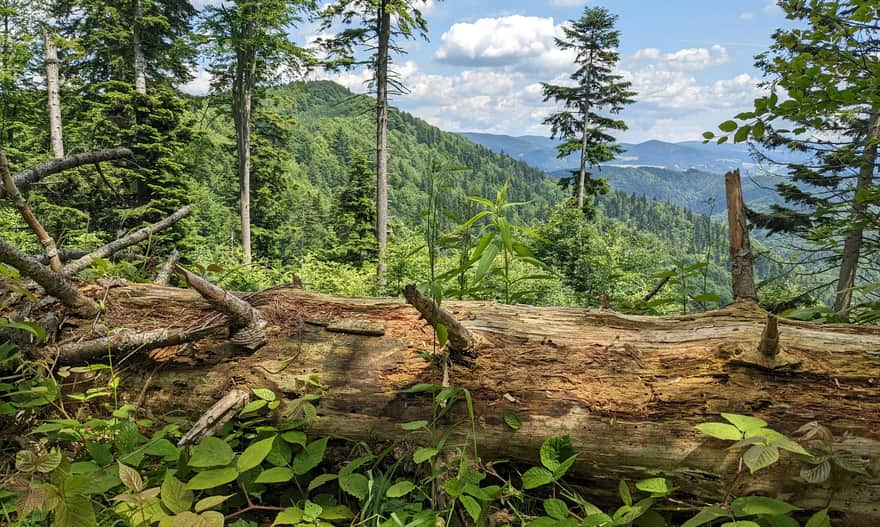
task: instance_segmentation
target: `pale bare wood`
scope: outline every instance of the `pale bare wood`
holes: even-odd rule
[[[50,139],[53,157],[59,159],[64,157],[60,93],[60,86],[59,63],[56,46],[49,34],[48,28],[44,26],[43,31],[48,107]]]
[[[193,342],[217,334],[222,325],[209,327],[179,330],[161,329],[145,331],[121,331],[109,336],[83,341],[62,343],[54,351],[57,355],[59,364],[81,364],[90,362],[94,360],[105,360],[109,357],[117,357],[123,354],[134,352],[146,353],[151,350]]]
[[[189,431],[180,438],[178,446],[198,443],[203,437],[212,436],[225,424],[235,417],[242,408],[246,405],[250,398],[250,393],[246,390],[236,388],[231,390],[203,414]]]
[[[170,280],[176,266],[180,260],[180,252],[175,248],[169,255],[156,277],[154,283],[158,285],[164,285],[166,286],[170,284]]]
[[[757,302],[758,298],[754,279],[753,260],[743,199],[740,172],[737,170],[727,173],[725,177],[729,229],[731,268],[733,291],[735,300],[744,300]]]
[[[120,147],[98,151],[76,154],[59,159],[53,159],[30,169],[23,170],[14,174],[14,180],[18,189],[23,192],[29,190],[32,186],[46,177],[58,173],[85,165],[121,159],[132,156],[132,150]],[[0,193],[0,197],[5,196],[5,191]]]

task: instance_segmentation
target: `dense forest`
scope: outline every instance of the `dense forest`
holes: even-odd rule
[[[626,111],[641,95],[621,68],[619,16],[593,3],[554,30],[553,45],[571,61],[571,74],[538,84],[541,98],[556,109],[542,118],[559,160],[572,166],[552,174],[430,124],[392,105],[409,93],[395,69],[408,46],[429,36],[427,0],[237,0],[194,3],[188,0],[0,0],[0,426],[0,524],[21,527],[258,527],[263,526],[478,527],[823,527],[880,523],[880,353],[877,255],[880,194],[875,183],[880,139],[880,6],[875,0],[777,2],[795,28],[778,29],[754,66],[768,78],[760,97],[712,131],[696,131],[707,143],[748,145],[755,163],[774,164],[773,178],[744,185],[740,173],[608,165],[626,153],[616,137],[628,130]],[[310,74],[354,70],[369,74],[366,95]],[[200,67],[211,76],[211,90],[199,96],[181,90]],[[318,32],[304,44],[292,37],[306,23]]]

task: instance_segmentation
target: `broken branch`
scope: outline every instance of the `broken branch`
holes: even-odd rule
[[[84,364],[93,359],[121,354],[136,351],[147,351],[196,341],[208,337],[217,332],[220,326],[211,326],[193,330],[173,331],[166,329],[161,329],[141,332],[135,331],[123,331],[109,336],[81,342],[74,342],[60,345],[57,349],[59,364]]]
[[[191,210],[189,206],[184,206],[173,214],[158,222],[140,229],[128,235],[111,242],[92,252],[68,264],[64,268],[64,273],[68,275],[73,275],[90,266],[96,259],[105,258],[123,249],[144,241],[155,233],[173,225],[190,214]]]
[[[25,276],[32,279],[38,284],[45,289],[48,294],[57,298],[65,305],[86,316],[95,316],[99,311],[99,307],[93,300],[83,295],[62,275],[54,272],[23,253],[16,247],[0,237],[0,261],[17,269]]]
[[[404,291],[404,295],[408,303],[418,310],[422,316],[435,328],[439,323],[446,328],[448,336],[448,346],[454,362],[461,362],[463,357],[475,358],[475,342],[469,331],[449,312],[440,306],[432,299],[421,294],[414,285],[407,285]]]
[[[169,285],[171,276],[173,274],[175,266],[180,262],[180,254],[175,248],[170,254],[157,275],[154,283],[158,285],[162,285],[166,286]]]
[[[190,287],[196,291],[217,310],[223,313],[230,319],[232,334],[231,342],[250,350],[256,350],[267,342],[265,331],[266,322],[261,318],[259,311],[245,301],[187,270],[180,265],[176,265],[175,270],[186,282]]]
[[[758,298],[754,279],[753,258],[748,231],[739,170],[735,170],[725,175],[729,228],[731,271],[733,282],[734,300],[745,300],[757,302]]]
[[[239,389],[233,389],[204,413],[199,419],[190,431],[185,434],[178,442],[178,446],[198,443],[203,437],[211,436],[225,424],[233,418],[246,405],[250,398],[250,394],[247,391]]]
[[[132,151],[127,148],[120,147],[104,150],[77,154],[58,159],[51,160],[32,168],[21,171],[14,175],[14,181],[17,188],[21,191],[26,191],[33,185],[48,176],[57,173],[84,165],[116,160],[132,156]]]
[[[58,274],[62,271],[62,266],[54,239],[48,233],[38,220],[31,210],[26,201],[16,186],[13,177],[10,172],[7,158],[4,149],[0,146],[0,177],[2,177],[3,187],[7,195],[13,202],[25,221],[37,237],[44,247],[51,269]]]
[[[779,342],[778,319],[777,315],[769,314],[767,324],[764,329],[759,346],[759,351],[764,355],[771,358],[776,356],[779,352]]]

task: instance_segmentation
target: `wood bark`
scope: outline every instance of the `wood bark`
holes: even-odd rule
[[[685,317],[639,317],[590,310],[497,305],[485,302],[447,302],[443,304],[479,341],[473,366],[454,365],[449,372],[451,384],[467,388],[474,397],[477,441],[483,460],[503,458],[535,462],[542,440],[552,436],[569,434],[579,457],[571,473],[586,480],[598,497],[611,495],[619,480],[657,475],[672,479],[679,499],[696,503],[719,501],[733,484],[735,496],[761,492],[809,508],[831,507],[845,513],[842,525],[865,526],[880,523],[880,479],[844,477],[833,485],[811,486],[797,480],[799,462],[784,454],[780,463],[758,477],[735,477],[739,453],[726,449],[730,444],[703,436],[693,427],[728,412],[759,416],[780,432],[791,433],[807,422],[817,421],[831,428],[837,437],[836,447],[880,460],[880,328],[821,326],[780,319],[777,326],[780,352],[771,362],[759,350],[768,315],[751,302],[741,302],[721,311]],[[143,400],[144,410],[157,415],[174,409],[196,418],[234,387],[268,387],[287,403],[301,395],[297,376],[316,373],[328,388],[318,403],[319,418],[309,424],[312,433],[368,440],[428,441],[427,437],[402,431],[398,424],[431,417],[432,395],[399,393],[417,383],[439,383],[437,371],[419,355],[433,352],[433,332],[417,310],[399,300],[337,298],[278,287],[247,298],[267,322],[268,343],[255,353],[231,352],[214,337],[196,342],[186,354],[169,353],[158,372],[129,361],[122,370],[123,390],[128,400]],[[194,291],[133,284],[108,291],[106,321],[108,327],[179,330],[197,326],[217,315]],[[335,321],[354,319],[383,325],[382,336],[329,332],[325,326]],[[515,412],[524,425],[514,432],[503,421],[505,411]],[[454,408],[449,423],[467,421],[464,409]],[[456,431],[461,438],[471,427],[461,425]]]
[[[238,175],[240,187],[240,206],[241,240],[244,264],[248,265],[252,262],[250,196],[251,132],[252,93],[256,74],[256,45],[253,41],[256,33],[256,27],[252,17],[246,16],[241,28],[241,39],[237,42],[235,71],[232,88],[233,102],[233,117],[236,134],[236,140],[238,159]]]
[[[852,300],[852,291],[855,285],[859,260],[861,256],[864,233],[864,217],[868,207],[867,202],[858,198],[861,193],[871,190],[877,163],[878,147],[880,140],[880,110],[875,109],[871,114],[865,146],[862,155],[862,160],[853,199],[849,229],[844,243],[838,280],[836,298],[833,308],[835,312],[841,312],[849,308]]]
[[[85,165],[121,159],[132,156],[132,150],[120,147],[98,151],[77,154],[58,159],[54,159],[32,168],[21,171],[14,174],[14,182],[18,189],[23,192],[27,191],[35,184],[48,176]],[[5,191],[1,191],[0,197],[6,196]]]
[[[145,61],[141,35],[142,27],[143,9],[141,0],[134,0],[134,22],[133,27],[132,42],[134,61],[134,78],[135,90],[139,93],[146,94],[147,90],[146,86]]]
[[[587,76],[585,85],[586,89],[586,94],[582,102],[583,120],[582,124],[583,128],[581,141],[580,164],[579,171],[576,183],[577,187],[577,205],[579,210],[583,210],[585,199],[585,192],[586,170],[588,159],[589,135],[591,99],[590,98],[591,80],[593,68],[594,52],[591,50],[587,68]]]
[[[43,32],[48,105],[51,150],[54,158],[59,159],[64,157],[60,93],[60,87],[59,64],[56,45],[48,33],[48,29],[44,27]]]
[[[381,286],[385,285],[388,218],[388,176],[387,143],[388,107],[388,77],[391,25],[391,14],[387,7],[387,2],[383,0],[378,10],[376,22],[377,26],[378,46],[374,69],[377,93],[376,152],[377,197],[376,201],[377,213],[376,217],[377,225],[376,235],[378,248],[377,259],[377,283]]]
[[[168,257],[157,275],[154,283],[158,285],[162,285],[166,286],[170,284],[170,281],[176,267],[180,260],[180,252],[175,248]]]
[[[753,260],[742,192],[740,173],[736,170],[725,175],[727,205],[729,228],[731,271],[733,282],[733,292],[735,300],[748,300],[758,302],[758,297],[754,279]]]

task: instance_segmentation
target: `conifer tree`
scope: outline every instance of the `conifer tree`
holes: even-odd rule
[[[627,130],[625,122],[599,112],[617,115],[628,104],[632,103],[635,93],[631,89],[631,83],[623,80],[622,76],[614,71],[618,61],[619,31],[613,28],[618,17],[602,7],[587,7],[580,18],[563,27],[564,37],[556,39],[557,48],[574,53],[578,69],[570,75],[573,86],[543,83],[544,100],[563,104],[563,109],[547,118],[544,123],[550,125],[552,137],[565,140],[558,147],[559,157],[564,159],[576,151],[579,155],[579,169],[574,172],[574,177],[563,181],[566,185],[574,178],[574,193],[578,207],[584,210],[587,194],[592,196],[607,192],[605,181],[591,178],[588,168],[614,159],[622,150],[608,132]]]
[[[375,231],[376,208],[373,196],[375,185],[373,172],[366,154],[358,151],[352,158],[348,184],[340,190],[337,197],[336,212],[336,232],[340,247],[335,250],[340,261],[359,267],[374,257],[377,249]]]

